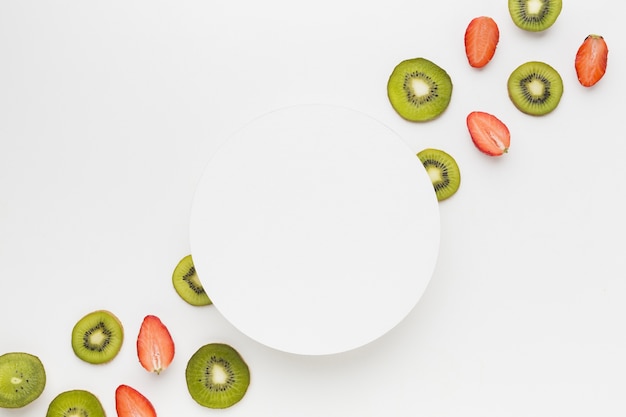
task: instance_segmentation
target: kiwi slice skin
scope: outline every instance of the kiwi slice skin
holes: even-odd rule
[[[232,346],[221,343],[210,343],[199,348],[189,360],[186,369],[186,379],[188,390],[192,398],[199,404],[205,407],[216,409],[222,409],[230,407],[240,401],[246,393],[250,383],[250,372],[248,366],[241,356]]]
[[[29,353],[21,352],[9,352],[0,356],[0,408],[21,408],[31,403],[40,397],[45,388],[46,382],[46,375],[44,367],[40,359],[36,356]]]
[[[524,113],[535,116],[541,116],[552,112],[558,105],[563,93],[563,81],[558,71],[548,64],[540,61],[529,61],[517,67],[510,75],[507,84],[508,93],[511,100],[518,109]]]
[[[461,176],[459,166],[453,157],[444,151],[432,148],[428,148],[419,152],[417,156],[424,166],[432,182],[438,201],[442,201],[448,199],[458,191],[461,181]]]
[[[539,32],[547,29],[553,25],[557,19],[562,9],[562,0],[508,0],[508,6],[509,12],[514,23],[521,29],[532,32]]]
[[[50,402],[47,412],[46,417],[88,416],[89,417],[105,417],[105,411],[100,401],[95,395],[88,391],[82,390],[70,390],[59,394]]]
[[[116,357],[122,346],[124,338],[124,330],[121,322],[114,314],[106,310],[96,310],[84,316],[77,322],[72,330],[71,344],[73,350],[77,357],[86,362],[93,364],[103,364],[109,362]]]
[[[425,122],[436,118],[444,112],[450,103],[453,87],[451,78],[445,70],[430,60],[421,57],[401,61],[394,69],[389,78],[387,86],[387,92],[390,103],[397,113],[406,120],[417,122]]]
[[[189,304],[195,306],[202,306],[211,305],[212,303],[203,286],[197,274],[193,260],[192,255],[187,255],[179,261],[174,270],[172,276],[172,282],[175,290],[181,298]]]

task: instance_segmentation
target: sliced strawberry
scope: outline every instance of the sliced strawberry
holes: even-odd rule
[[[486,112],[474,111],[469,114],[466,119],[469,132],[473,142],[480,151],[491,156],[499,156],[508,151],[510,144],[510,132],[506,125],[495,116]]]
[[[174,357],[175,351],[174,342],[169,331],[159,318],[153,315],[147,315],[143,321],[137,339],[137,352],[139,360],[143,368],[150,372],[155,372],[158,374],[167,368],[171,363]]]
[[[603,36],[592,34],[587,36],[579,48],[576,55],[575,62],[575,68],[580,84],[586,87],[594,86],[604,75],[606,71],[608,55],[608,48]]]
[[[499,30],[495,21],[491,17],[481,16],[471,20],[466,30],[464,39],[466,55],[470,66],[477,68],[483,68],[494,56],[499,39]]]
[[[127,385],[119,385],[115,392],[115,399],[116,409],[118,417],[156,417],[156,412],[154,407],[150,401],[142,394],[135,389]]]

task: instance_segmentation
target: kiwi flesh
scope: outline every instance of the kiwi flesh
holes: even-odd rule
[[[400,116],[409,121],[420,122],[428,121],[436,118],[444,112],[450,103],[453,86],[450,76],[445,70],[430,60],[421,57],[401,61],[394,69],[389,78],[387,86],[387,92],[391,105]]]
[[[175,290],[182,299],[193,306],[203,306],[213,304],[206,292],[199,278],[191,255],[187,255],[180,260],[173,271],[172,278],[172,282]]]
[[[123,343],[124,337],[124,330],[121,322],[114,314],[106,310],[96,310],[82,317],[75,325],[72,331],[71,344],[74,351],[77,357],[86,362],[93,364],[102,364],[111,361],[119,352]]]
[[[545,30],[554,24],[558,17],[562,9],[562,0],[508,0],[508,6],[509,12],[514,23],[521,29],[532,32],[537,32]]]
[[[82,390],[70,390],[59,394],[50,402],[47,412],[46,417],[105,417],[105,411],[100,401],[95,395],[88,391]]]
[[[46,384],[46,375],[44,367],[41,361],[37,356],[23,352],[9,352],[0,356],[0,408],[21,408],[29,404],[41,396]]]
[[[460,186],[461,178],[459,167],[457,163],[453,157],[444,151],[432,148],[428,148],[419,152],[417,156],[424,166],[432,182],[438,201],[442,201],[450,197],[456,193]]]
[[[563,93],[563,82],[561,76],[552,66],[540,61],[530,61],[521,65],[514,70],[509,77],[507,84],[508,93],[511,100],[516,107],[523,112],[530,115],[539,116],[547,114],[554,110],[558,105]]]
[[[241,356],[232,346],[221,343],[210,343],[199,348],[189,360],[186,369],[186,379],[188,390],[192,398],[199,404],[205,407],[216,409],[228,408],[241,400],[247,391],[250,381],[249,367]]]

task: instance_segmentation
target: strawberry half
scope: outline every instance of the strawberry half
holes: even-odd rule
[[[116,410],[118,417],[156,417],[157,415],[154,407],[150,401],[142,394],[135,389],[127,385],[119,385],[115,392],[115,400]]]
[[[168,367],[174,358],[175,348],[173,340],[169,331],[159,318],[153,315],[147,315],[143,321],[137,339],[137,352],[139,360],[143,368],[150,372],[155,372],[158,374]]]
[[[483,68],[494,56],[499,39],[499,30],[497,24],[491,17],[485,16],[480,16],[471,20],[466,30],[464,38],[466,55],[470,66],[477,68]]]
[[[468,129],[474,145],[482,152],[491,156],[499,156],[507,152],[510,145],[510,133],[508,128],[503,122],[493,115],[485,112],[475,111],[469,114],[466,120]]]
[[[592,34],[587,36],[579,48],[576,55],[575,62],[575,68],[580,84],[586,87],[590,87],[597,83],[604,75],[606,71],[608,55],[608,48],[603,36]]]

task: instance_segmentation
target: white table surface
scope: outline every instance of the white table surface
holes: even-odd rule
[[[300,416],[588,416],[622,416],[626,411],[626,261],[623,238],[626,231],[624,106],[626,54],[624,26],[611,1],[566,0],[557,23],[544,34],[523,33],[512,24],[504,1],[457,2],[324,0],[306,3],[285,1],[64,1],[6,0],[0,4],[0,352],[28,351],[41,357],[49,375],[43,397],[22,410],[0,410],[0,416],[43,416],[50,400],[62,390],[82,388],[98,394],[109,415],[114,415],[114,388],[121,383],[132,385],[151,399],[159,415]],[[274,108],[301,103],[340,104],[370,114],[399,133],[416,152],[426,147],[442,148],[457,158],[463,177],[460,192],[440,204],[441,246],[435,273],[421,300],[408,317],[384,337],[360,349],[333,356],[311,357],[286,354],[264,347],[236,331],[214,308],[195,308],[184,303],[171,289],[171,273],[178,260],[189,252],[189,216],[195,187],[207,162],[222,138],[245,122]],[[213,413],[198,406],[187,394],[183,376],[187,359],[199,346],[214,341],[231,343],[251,366],[252,380],[247,396],[233,408]],[[389,107],[385,89],[388,75],[400,60],[419,56],[435,61],[449,72],[455,85],[450,107],[438,120],[423,124],[406,123]],[[506,78],[517,65],[528,60],[545,60],[562,75],[566,91],[557,110],[539,119],[518,112],[506,96]],[[117,359],[101,367],[82,364],[68,345],[72,326],[84,313],[104,307],[120,316],[128,336]],[[133,342],[145,314],[158,314],[171,330],[178,347],[172,367],[159,376],[147,374],[137,363]],[[511,152],[498,160],[475,150],[465,128],[465,117],[472,109],[493,112],[509,125],[512,135]],[[462,37],[469,19],[482,14],[495,17],[502,36],[494,60],[483,70],[470,69],[465,59]],[[610,49],[606,78],[590,90],[578,85],[573,66],[575,52],[587,33],[604,34]]]

